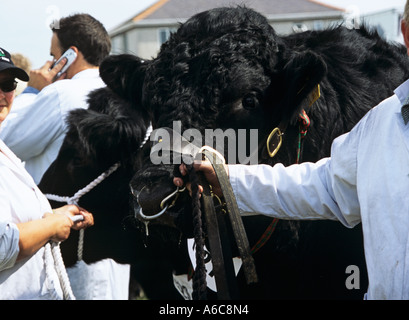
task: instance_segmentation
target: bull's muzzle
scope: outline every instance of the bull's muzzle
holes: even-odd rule
[[[170,208],[174,206],[177,200],[180,193],[185,191],[185,188],[176,187],[176,189],[172,191],[169,187],[167,188],[155,188],[144,186],[139,192],[131,187],[131,191],[135,201],[134,202],[134,207],[135,217],[140,220],[145,221],[149,221],[154,220],[160,217]]]

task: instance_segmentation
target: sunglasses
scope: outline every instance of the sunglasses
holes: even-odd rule
[[[1,83],[0,84],[0,89],[5,93],[7,93],[13,91],[17,88],[17,82],[13,80],[11,80]]]

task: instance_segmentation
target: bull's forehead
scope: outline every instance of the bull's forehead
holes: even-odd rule
[[[156,118],[161,126],[171,126],[173,120],[181,120],[184,127],[220,127],[224,119],[219,116],[232,117],[239,116],[242,109],[242,99],[249,95],[253,95],[261,101],[271,81],[263,66],[255,61],[243,58],[227,63],[213,64],[207,60],[203,60],[200,66],[196,64],[191,64],[187,61],[183,72],[174,72],[175,68],[168,64],[151,73],[146,84],[150,89],[151,94],[146,96],[145,103],[154,109]]]
[[[266,74],[270,71],[255,58],[241,56],[219,58],[217,62],[204,55],[199,57],[173,63],[164,59],[148,72],[148,76],[145,85],[149,86],[153,95],[168,103],[178,105],[184,102],[188,101],[193,104],[206,102],[220,104],[232,99],[236,99],[246,94],[252,89],[262,93],[269,85],[272,79]]]

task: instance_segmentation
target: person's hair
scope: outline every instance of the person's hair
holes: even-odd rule
[[[409,25],[409,0],[407,0],[406,3],[404,10],[403,17],[403,19],[406,23],[407,24]]]
[[[111,48],[111,40],[103,24],[88,14],[77,14],[62,18],[57,23],[53,23],[51,26],[52,31],[57,35],[63,53],[72,46],[76,46],[83,55],[85,60],[90,64],[95,66],[99,66],[105,57],[109,55]]]
[[[30,59],[24,55],[20,53],[11,53],[11,59],[16,67],[18,67],[22,69],[28,74],[29,74],[32,68],[32,65]]]

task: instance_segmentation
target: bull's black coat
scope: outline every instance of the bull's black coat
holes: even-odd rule
[[[145,237],[134,227],[132,210],[130,206],[130,198],[129,181],[140,164],[139,155],[139,147],[144,139],[149,122],[140,112],[136,112],[129,103],[115,95],[109,88],[97,89],[89,95],[89,106],[88,110],[80,109],[72,111],[68,117],[69,129],[57,158],[44,175],[39,185],[42,192],[66,196],[71,196],[86,186],[115,163],[121,164],[118,170],[80,199],[79,205],[94,214],[95,226],[85,230],[83,260],[88,264],[107,258],[112,258],[118,262],[132,264],[132,279],[142,285],[145,293],[151,299],[165,298],[169,299],[178,298],[179,294],[175,290],[171,278],[172,266],[164,252],[171,252],[161,243],[164,250],[157,254],[152,248],[157,248],[151,240],[149,248],[145,246]],[[65,266],[70,267],[77,261],[78,231],[72,230],[69,239],[60,244]],[[52,202],[53,208],[66,204]]]
[[[338,27],[320,31],[311,31],[284,37],[278,36],[263,16],[245,7],[214,9],[194,16],[181,26],[162,47],[157,58],[142,62],[139,58],[129,55],[111,56],[101,65],[101,76],[114,93],[128,101],[133,111],[144,119],[149,117],[155,127],[172,127],[172,121],[182,121],[182,129],[196,128],[203,132],[207,128],[259,129],[259,161],[271,165],[280,162],[289,165],[296,162],[299,128],[297,120],[300,110],[304,108],[312,121],[303,145],[302,161],[315,161],[329,154],[332,140],[341,134],[350,130],[368,110],[393,93],[393,89],[409,77],[409,67],[405,47],[382,40],[377,33],[364,27],[354,30]],[[270,241],[254,256],[261,284],[242,291],[242,298],[363,298],[367,283],[363,251],[362,234],[359,226],[350,230],[332,221],[300,222],[280,221]],[[133,183],[171,184],[173,166],[152,166],[146,156],[144,167],[134,179]],[[283,146],[275,158],[271,159],[266,154],[265,143],[268,133],[285,118],[292,119],[284,135]],[[270,221],[267,217],[244,218],[251,245],[256,242]],[[95,144],[104,149],[103,141],[113,134],[102,127],[97,135],[86,134],[81,140],[88,150],[93,150]],[[345,287],[346,269],[350,264],[360,267],[360,289],[350,291]],[[310,94],[319,83],[322,97],[309,108],[308,102]],[[142,127],[137,139],[138,143],[147,124],[136,119],[136,126]],[[71,121],[71,127],[76,126],[79,132],[83,131],[81,122]],[[179,204],[180,216],[190,203]],[[78,139],[70,130],[66,141]],[[106,145],[103,154],[110,154],[111,145]],[[155,234],[153,225],[150,229],[153,239]],[[93,159],[91,151],[85,158]],[[101,208],[106,215],[113,213]]]

